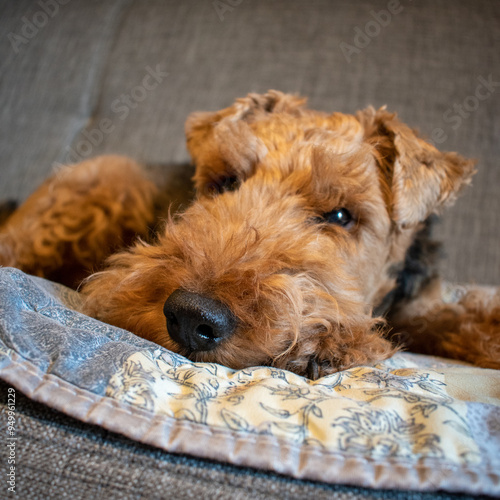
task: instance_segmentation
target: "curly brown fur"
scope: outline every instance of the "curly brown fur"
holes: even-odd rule
[[[388,318],[428,286],[435,274],[417,263],[435,250],[426,235],[428,218],[455,199],[474,173],[473,163],[454,153],[441,153],[384,109],[367,108],[355,116],[338,113],[329,114],[307,109],[303,98],[274,91],[263,95],[251,94],[220,112],[191,114],[186,125],[188,147],[195,164],[196,201],[183,213],[168,218],[151,241],[141,241],[108,257],[105,267],[85,280],[82,290],[87,314],[126,329],[198,361],[216,362],[236,368],[262,364],[273,365],[315,378],[335,371],[384,359],[396,350],[387,337],[390,327],[381,316],[386,311]],[[109,176],[101,191],[83,193],[79,204],[62,204],[57,216],[65,212],[90,237],[59,243],[60,232],[54,229],[51,204],[61,204],[58,193],[46,202],[50,190],[41,190],[35,209],[30,201],[9,219],[3,237],[5,263],[45,276],[80,253],[80,241],[91,256],[82,268],[97,267],[105,254],[120,246],[131,229],[144,237],[152,212],[153,189],[134,165],[132,178],[124,174],[128,159],[99,158],[99,179]],[[53,245],[57,265],[26,265],[20,256],[33,254],[34,242],[45,232],[56,236]],[[483,355],[497,356],[499,334],[494,313],[491,320],[479,321],[490,334]],[[98,225],[85,223],[89,208],[98,205],[101,216],[109,203],[116,209]],[[439,354],[455,355],[457,341],[448,335]],[[484,335],[471,327],[470,343]],[[134,206],[117,204],[121,192]],[[70,190],[78,191],[80,181],[75,177]],[[102,234],[99,246],[94,234]],[[82,165],[69,169],[77,173]]]
[[[408,348],[415,352],[448,357],[469,362],[481,367],[500,369],[500,289],[496,290],[485,288],[470,287],[464,290],[458,300],[449,303],[443,301],[440,280],[435,280],[422,290],[420,296],[413,300],[403,301],[391,312],[390,318],[391,324],[400,337],[403,337]]]
[[[101,265],[105,258],[115,251],[131,243],[138,236],[146,236],[148,226],[153,220],[153,202],[156,188],[144,178],[141,168],[134,161],[121,157],[109,156],[86,161],[77,165],[62,168],[49,179],[15,212],[9,217],[0,229],[0,265],[13,266],[33,275],[49,278],[73,287]]]

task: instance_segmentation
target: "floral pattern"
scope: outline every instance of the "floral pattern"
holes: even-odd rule
[[[213,364],[197,364],[159,348],[155,351],[135,353],[111,379],[107,391],[107,396],[138,406],[155,413],[202,424],[257,435],[270,435],[300,445],[315,446],[326,450],[373,457],[396,457],[417,461],[424,457],[439,457],[455,463],[480,463],[481,457],[467,418],[467,404],[451,397],[447,390],[446,376],[442,371],[417,368],[418,355],[399,354],[387,362],[373,367],[355,368],[323,378],[314,382],[285,371],[264,367],[236,371]]]

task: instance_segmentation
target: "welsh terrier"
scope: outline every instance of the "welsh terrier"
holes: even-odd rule
[[[85,312],[95,318],[130,331],[196,361],[219,363],[236,369],[257,365],[273,365],[314,379],[350,367],[374,363],[388,357],[403,344],[411,350],[464,360],[483,367],[500,368],[500,291],[470,290],[453,303],[444,302],[435,264],[438,246],[430,237],[432,215],[453,202],[461,188],[470,183],[475,164],[454,153],[441,153],[385,109],[368,108],[353,115],[308,110],[303,98],[274,91],[261,95],[253,94],[216,113],[193,113],[186,122],[187,145],[195,165],[196,199],[187,210],[172,217],[169,213],[158,223],[157,189],[135,161],[116,156],[100,157],[61,169],[5,220],[0,230],[0,264],[68,284],[81,283]],[[155,223],[160,229],[150,234]]]

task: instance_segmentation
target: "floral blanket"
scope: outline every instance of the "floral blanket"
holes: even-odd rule
[[[410,490],[442,490],[500,496],[500,372],[426,356],[400,353],[380,365],[355,368],[312,381],[283,370],[266,367],[258,367],[237,371],[213,364],[194,363],[130,333],[89,318],[78,312],[80,301],[77,293],[56,284],[26,275],[16,269],[2,268],[0,272],[0,377],[30,397],[74,417],[169,451],[274,471],[299,478],[380,488],[396,488]]]

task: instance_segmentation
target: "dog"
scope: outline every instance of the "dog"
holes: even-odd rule
[[[237,369],[258,365],[272,365],[315,379],[349,367],[377,363],[401,348],[463,360],[483,367],[500,368],[500,292],[471,289],[454,303],[444,302],[437,267],[438,246],[430,236],[434,215],[453,202],[475,173],[474,162],[454,153],[441,153],[389,111],[370,107],[351,115],[310,110],[302,97],[271,91],[265,94],[251,94],[219,112],[191,114],[186,123],[187,145],[195,167],[196,199],[182,214],[166,214],[156,230],[158,190],[136,162],[119,156],[100,157],[61,169],[9,216],[0,229],[0,264],[74,286],[80,284],[85,314],[127,330],[198,362],[215,362]]]

